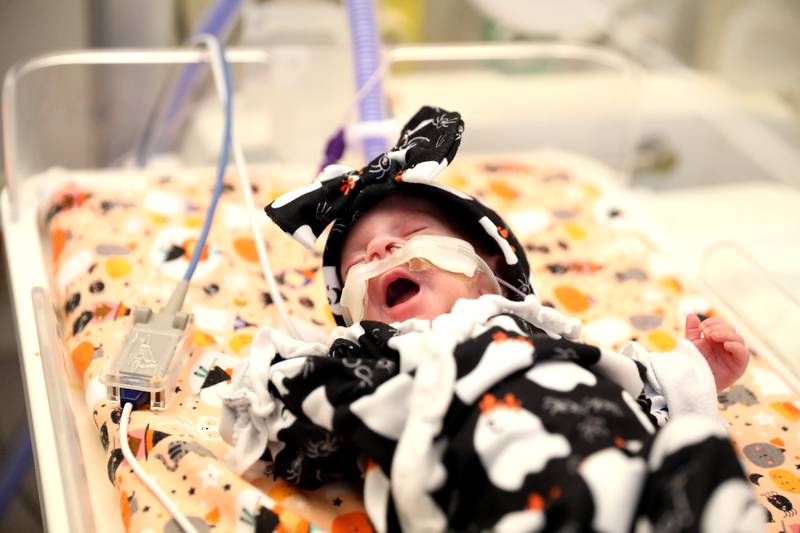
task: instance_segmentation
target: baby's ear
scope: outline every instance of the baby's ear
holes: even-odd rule
[[[496,278],[502,280],[507,284],[519,285],[515,280],[517,275],[511,270],[502,254],[496,254],[485,258],[485,260],[494,273]],[[501,295],[505,297],[511,297],[518,291],[513,291],[506,285],[500,282]]]
[[[499,255],[484,255],[482,257],[492,271],[496,277],[502,278],[503,276],[502,271],[498,271],[498,267],[499,269],[503,263],[503,258]],[[506,288],[501,285],[501,293],[504,297],[507,293]]]
[[[483,258],[487,264],[496,275],[499,275],[498,269],[501,264],[502,256],[498,255],[493,255],[489,256],[484,256]]]

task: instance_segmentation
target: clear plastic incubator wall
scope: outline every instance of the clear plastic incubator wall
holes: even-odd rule
[[[80,51],[44,56],[19,65],[6,76],[3,95],[7,180],[2,195],[3,223],[23,372],[43,508],[48,528],[76,531],[163,529],[172,518],[121,460],[116,411],[99,379],[107,361],[120,349],[137,305],[162,307],[186,265],[210,197],[224,119],[211,79],[207,53],[198,49]],[[665,245],[639,197],[629,187],[640,127],[644,73],[633,63],[602,49],[565,45],[513,44],[401,47],[386,50],[384,84],[389,110],[399,126],[423,104],[460,111],[467,126],[458,157],[441,179],[495,207],[514,227],[528,252],[541,300],[583,321],[585,340],[616,349],[632,338],[655,351],[669,351],[682,336],[684,313],[723,314],[745,332],[756,355],[745,378],[719,396],[721,410],[750,475],[781,480],[778,491],[754,485],[761,502],[778,520],[800,504],[800,480],[789,465],[800,453],[800,392],[795,375],[800,347],[791,325],[800,308],[747,254],[730,247],[710,250],[700,276],[687,275],[676,258],[682,252]],[[226,447],[218,433],[219,395],[261,324],[281,325],[276,296],[310,335],[332,329],[317,259],[263,220],[262,225],[280,295],[274,295],[262,275],[235,166],[230,165],[204,257],[190,283],[184,308],[195,316],[191,350],[165,410],[136,412],[127,435],[137,457],[196,527],[214,525],[222,530],[253,530],[263,506],[301,530],[343,531],[368,522],[358,493],[340,483],[307,492],[263,473],[242,478],[226,468]],[[234,89],[233,119],[250,171],[257,210],[292,188],[314,179],[327,141],[341,125],[356,123],[350,50],[274,47],[228,50]],[[747,453],[755,442],[774,450],[784,464],[782,473]],[[359,165],[363,129],[349,127],[345,161]],[[168,96],[190,66],[200,74],[175,107]]]

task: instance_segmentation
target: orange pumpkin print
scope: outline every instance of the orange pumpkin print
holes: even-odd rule
[[[70,355],[73,366],[82,379],[92,359],[95,350],[93,344],[87,341],[83,341],[73,349]]]
[[[247,261],[254,262],[258,262],[259,259],[254,239],[250,238],[239,238],[234,241],[234,248],[238,255]]]
[[[54,263],[56,263],[62,252],[68,238],[68,232],[60,228],[56,228],[51,231],[52,259]]]
[[[590,306],[590,300],[584,293],[571,286],[560,286],[555,289],[555,295],[561,305],[568,311],[574,313],[578,313],[587,310]]]
[[[332,524],[332,533],[371,533],[374,531],[366,514],[362,512],[345,513],[337,517]]]
[[[517,189],[509,185],[504,181],[497,180],[490,183],[489,188],[494,194],[503,199],[508,201],[515,200],[519,195]]]
[[[120,510],[121,512],[123,525],[125,530],[128,531],[130,527],[130,505],[126,491],[120,491]]]
[[[191,260],[193,253],[194,255],[195,248],[198,242],[196,238],[186,239],[182,244],[184,251],[183,257],[187,260]],[[199,260],[202,261],[208,259],[208,244],[204,244],[204,245],[201,251]]]

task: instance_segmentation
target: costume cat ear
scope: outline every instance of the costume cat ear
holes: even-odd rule
[[[312,248],[320,235],[331,222],[344,218],[351,219],[357,198],[365,191],[373,191],[368,195],[375,197],[375,201],[402,186],[402,182],[417,183],[431,183],[440,172],[453,160],[461,140],[464,124],[459,113],[426,106],[416,113],[403,128],[399,139],[394,147],[374,159],[360,171],[341,165],[330,165],[324,169],[313,183],[288,192],[275,200],[265,208],[267,215],[284,231],[308,248]]]

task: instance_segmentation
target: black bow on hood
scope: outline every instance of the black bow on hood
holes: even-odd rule
[[[323,254],[323,273],[330,307],[337,324],[344,325],[340,303],[343,281],[339,273],[341,251],[347,235],[357,218],[390,194],[399,191],[427,198],[448,213],[464,233],[482,243],[489,253],[501,255],[503,279],[524,294],[532,294],[529,265],[522,246],[498,214],[471,196],[435,182],[435,177],[454,159],[465,126],[459,113],[426,106],[420,109],[404,127],[396,145],[360,170],[340,165],[331,165],[325,168],[313,183],[284,194],[265,208],[267,215],[287,233],[305,246],[311,249],[326,227],[333,223]],[[510,291],[509,299],[522,300],[520,295]]]

